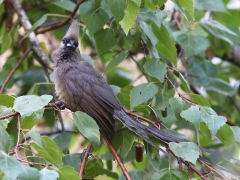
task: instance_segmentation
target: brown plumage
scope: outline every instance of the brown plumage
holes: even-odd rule
[[[148,137],[149,135],[166,142],[172,141],[177,142],[184,141],[168,134],[155,128],[149,127],[139,122],[135,121],[127,115],[123,107],[114,93],[111,87],[107,83],[105,79],[87,62],[82,58],[78,46],[79,23],[75,20],[74,20],[65,36],[59,46],[52,55],[52,57],[55,63],[55,69],[56,77],[55,84],[56,92],[60,100],[76,111],[78,110],[85,112],[96,120],[102,134],[106,137],[110,138],[114,135],[115,119],[123,123],[123,125],[149,143],[158,148]]]

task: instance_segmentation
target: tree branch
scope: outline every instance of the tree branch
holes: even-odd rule
[[[58,21],[56,22],[52,22],[48,24],[46,24],[42,26],[41,26],[35,30],[35,33],[38,34],[43,33],[56,29],[65,25],[69,23],[72,18],[74,18],[75,15],[79,7],[85,0],[78,0],[78,1],[73,11],[69,17],[65,20]]]
[[[39,47],[38,42],[36,36],[34,32],[31,32],[28,37],[30,41],[31,45],[31,46],[33,50],[37,55],[40,59],[43,64],[49,68],[47,69],[53,70],[53,64],[50,60],[45,54],[41,48]],[[23,9],[21,5],[20,5],[18,0],[12,0],[12,4],[14,7],[17,13],[22,25],[26,31],[29,31],[32,27],[32,25],[29,20],[27,16],[25,11]]]
[[[24,53],[20,59],[19,59],[17,63],[11,71],[7,77],[4,82],[1,86],[0,93],[1,95],[3,92],[5,87],[13,75],[17,69],[21,64],[25,58],[31,51],[33,49],[29,48],[24,52]]]

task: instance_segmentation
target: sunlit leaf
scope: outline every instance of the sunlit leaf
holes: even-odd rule
[[[21,166],[20,162],[13,157],[10,156],[1,151],[0,152],[0,168],[3,173],[4,173],[4,178],[2,179],[12,180],[16,180],[19,175],[21,172]]]
[[[42,169],[40,172],[40,176],[39,180],[47,180],[45,179],[51,180],[55,180],[59,178],[59,175],[56,170],[50,170],[46,168]]]
[[[197,106],[191,106],[189,109],[185,110],[180,113],[180,116],[187,120],[191,122],[197,127],[199,128],[199,125],[201,121],[201,114],[199,110],[199,107]]]
[[[167,71],[167,65],[159,60],[154,59],[150,59],[146,61],[143,67],[144,67],[145,72],[149,74],[150,76],[157,77],[155,78],[159,79],[159,81],[163,82],[165,77],[165,75]]]
[[[138,11],[139,11],[141,0],[129,0],[131,1],[127,1],[127,7],[125,11],[124,12],[125,14],[123,18],[119,23],[124,31],[126,35],[127,34],[128,34],[129,29],[131,28],[134,23],[135,19],[136,21]]]
[[[222,1],[223,0],[193,0],[194,4],[194,7],[197,9],[211,11],[217,11],[226,12],[226,9]]]
[[[144,102],[146,102],[150,99],[158,92],[158,88],[155,84],[151,83],[144,83],[139,85],[135,87],[134,87],[130,94],[130,101],[131,109],[132,109],[137,106]]]
[[[190,163],[196,164],[197,159],[198,159],[200,154],[199,149],[199,147],[195,144],[191,142],[179,142],[181,143],[170,142],[169,145],[170,149],[173,151],[175,155],[180,157],[187,161],[192,162]]]
[[[51,101],[53,97],[50,95],[44,95],[40,96],[32,95],[28,95],[26,96],[21,96],[15,99],[13,109],[21,114],[21,116],[25,115],[29,115],[29,117],[32,113],[41,109]]]

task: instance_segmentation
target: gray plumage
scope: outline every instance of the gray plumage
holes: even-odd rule
[[[55,74],[56,72],[55,86],[56,92],[60,100],[62,101],[75,111],[81,111],[85,112],[96,120],[101,132],[105,137],[110,138],[114,135],[115,119],[120,121],[123,125],[146,141],[159,149],[148,137],[150,135],[162,141],[167,142],[171,141],[178,142],[182,142],[183,140],[170,135],[160,130],[146,126],[139,122],[135,121],[127,115],[123,107],[116,96],[113,91],[101,74],[100,74],[87,62],[82,58],[78,46],[79,23],[75,20],[74,20],[65,36],[59,46],[52,55],[52,57],[55,63]]]

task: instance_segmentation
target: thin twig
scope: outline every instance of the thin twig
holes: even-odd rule
[[[22,57],[18,60],[18,61],[9,74],[2,85],[0,90],[0,94],[2,94],[4,90],[5,87],[13,75],[17,69],[21,64],[26,57],[31,51],[33,49],[29,48],[23,53]]]
[[[92,143],[89,143],[85,152],[81,165],[79,172],[79,174],[78,174],[80,178],[83,178],[84,174],[85,164],[86,166],[87,161],[92,149]]]
[[[4,116],[0,117],[0,120],[8,119],[8,118],[19,115],[19,113],[17,112],[13,112],[15,113],[8,114]]]
[[[199,159],[198,161],[205,165],[207,167],[212,171],[219,175],[222,179],[227,180],[229,179],[223,176],[223,175],[218,172],[213,168],[207,164],[203,161]]]
[[[151,124],[158,129],[160,128],[152,121],[144,117],[138,115],[138,114],[131,112],[133,111],[126,110],[127,114],[140,119],[149,123],[150,124]]]
[[[14,152],[16,156],[16,157],[19,161],[18,152],[19,148],[20,144],[19,146],[20,142],[21,130],[21,117],[19,113],[17,118],[18,120],[18,124],[17,122],[18,126],[18,130],[17,141],[15,148],[14,146]]]
[[[56,29],[65,25],[68,24],[71,19],[74,18],[75,15],[79,7],[85,0],[78,0],[78,1],[74,9],[71,14],[66,20],[62,20],[57,22],[51,22],[51,23],[38,28],[35,32],[37,34],[43,33]]]
[[[104,138],[105,140],[108,145],[108,146],[112,152],[118,163],[120,167],[121,168],[124,175],[126,179],[127,180],[131,180],[131,178],[126,169],[122,161],[116,151],[111,142],[105,137]]]

